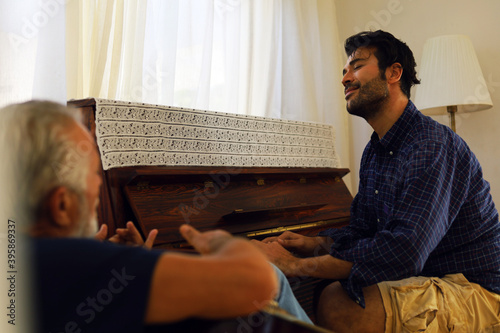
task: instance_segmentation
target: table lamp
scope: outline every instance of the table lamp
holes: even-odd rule
[[[493,106],[491,98],[471,41],[467,35],[448,35],[428,39],[425,44],[421,60],[419,74],[422,83],[416,87],[415,106],[426,115],[450,114],[450,126],[455,133],[455,112],[471,112],[489,109]]]

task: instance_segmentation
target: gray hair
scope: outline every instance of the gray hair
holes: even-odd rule
[[[32,224],[41,211],[44,199],[48,196],[51,191],[60,186],[64,186],[72,190],[80,196],[86,189],[86,179],[88,171],[90,147],[85,147],[69,138],[69,132],[68,127],[81,122],[80,115],[77,110],[50,101],[31,101],[26,103],[10,105],[0,110],[0,141],[3,156],[7,156],[5,161],[8,165],[4,170],[4,175],[10,182],[10,195],[17,214],[27,221],[27,225]]]

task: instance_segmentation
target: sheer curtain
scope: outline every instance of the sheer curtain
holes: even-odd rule
[[[0,53],[0,107],[11,103],[20,102],[32,99],[49,99],[61,102],[66,102],[65,45],[65,33],[64,29],[65,15],[65,6],[59,1],[22,0],[24,1],[0,1]]]
[[[315,1],[286,0],[282,1],[256,0],[200,0],[137,1],[90,1],[69,3],[71,14],[68,20],[68,46],[68,61],[74,62],[68,84],[68,96],[76,98],[94,96],[230,112],[319,121],[324,121],[325,96],[338,97],[333,90],[340,87],[339,74],[342,64],[339,60],[334,4],[331,0]]]
[[[348,126],[341,85],[342,51],[337,31],[335,5],[333,0],[197,0],[101,1],[70,1],[67,6],[67,79],[68,98],[97,97],[235,113],[334,124],[337,132],[337,147],[343,166],[348,167],[349,158],[348,143]]]

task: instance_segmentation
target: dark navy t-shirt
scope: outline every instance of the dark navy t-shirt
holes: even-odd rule
[[[38,316],[42,332],[94,332],[143,332],[145,313],[152,274],[161,252],[100,242],[89,239],[66,239],[34,239],[33,254]]]

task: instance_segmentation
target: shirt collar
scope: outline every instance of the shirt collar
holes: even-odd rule
[[[397,149],[401,143],[401,137],[404,133],[408,133],[412,128],[412,124],[411,120],[417,112],[419,112],[411,100],[409,100],[408,103],[403,112],[396,122],[384,136],[380,140],[376,132],[372,132],[371,141],[373,146],[380,146],[385,149],[389,149],[393,151]]]

